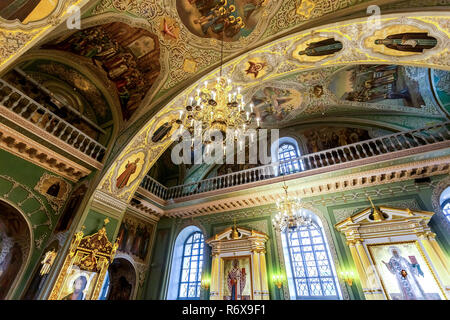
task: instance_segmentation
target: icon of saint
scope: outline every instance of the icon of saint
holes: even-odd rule
[[[136,172],[137,168],[137,164],[139,163],[140,159],[138,158],[133,162],[131,163],[128,161],[124,171],[120,174],[116,181],[116,186],[119,190],[120,189],[126,186],[128,183],[130,176]]]
[[[84,276],[78,276],[73,283],[73,292],[63,298],[62,300],[84,300],[85,298],[83,291],[86,287],[87,283],[87,278]]]
[[[230,300],[241,300],[243,291],[245,287],[246,281],[246,272],[245,268],[239,269],[239,263],[238,259],[234,259],[232,263],[233,267],[228,273],[227,279],[227,283],[230,294]]]
[[[386,267],[396,278],[398,287],[400,291],[402,300],[423,300],[427,299],[424,291],[419,281],[418,276],[421,275],[418,268],[419,264],[417,263],[412,263],[402,256],[399,248],[395,246],[391,246],[389,250],[392,255],[388,263],[382,261]],[[422,275],[423,278],[423,272]]]

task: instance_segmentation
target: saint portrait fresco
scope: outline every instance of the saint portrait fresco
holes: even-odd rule
[[[91,59],[93,65],[104,71],[108,79],[113,83],[122,107],[122,113],[125,120],[129,119],[160,74],[160,64],[159,59],[160,51],[159,42],[157,36],[144,29],[135,28],[121,22],[115,22],[82,30],[61,41],[43,46],[47,48],[68,51]]]
[[[437,40],[433,37],[428,36],[426,32],[425,33],[421,32],[422,33],[417,32],[415,33],[412,32],[408,33],[402,33],[390,35],[383,39],[376,39],[375,42],[376,45],[383,45],[390,49],[401,51],[416,52],[422,52],[426,49],[431,49],[437,45]]]
[[[312,129],[303,131],[302,134],[305,136],[306,140],[307,149],[308,153],[313,153],[346,145],[362,141],[371,139],[371,138],[367,130],[362,129],[358,128],[328,127],[319,127]]]
[[[394,300],[440,300],[445,299],[444,295],[427,263],[421,250],[416,242],[408,242],[406,243],[393,243],[382,245],[369,245],[368,248],[380,276],[385,292],[389,299]]]
[[[284,120],[289,113],[300,108],[303,100],[302,94],[298,91],[294,89],[286,89],[275,87],[266,87],[259,90],[252,96],[252,102],[255,107],[255,114],[260,118],[263,123],[272,124]]]
[[[333,38],[329,38],[327,39],[315,42],[311,42],[307,44],[307,47],[303,50],[299,51],[298,55],[317,56],[324,56],[333,54],[341,50],[342,48],[342,42],[338,41]]]
[[[394,106],[401,106],[419,108],[425,104],[424,100],[420,92],[418,84],[416,80],[410,78],[407,73],[405,67],[396,65],[357,65],[337,73],[334,77],[330,85],[330,90],[339,98],[344,100],[351,101],[386,104]]]
[[[224,259],[224,267],[223,282],[224,293],[223,300],[252,300],[251,290],[252,292],[251,285],[252,281],[250,259],[249,257],[237,257]]]
[[[37,191],[46,197],[50,204],[55,210],[59,211],[62,207],[68,197],[71,188],[70,184],[63,180],[62,178],[45,173],[44,173],[35,187],[36,192]]]
[[[222,39],[229,42],[238,40],[242,37],[246,37],[253,31],[261,17],[262,10],[269,0],[177,0],[177,10],[182,21],[191,32],[199,37],[208,38]]]
[[[119,244],[118,250],[125,253],[129,254],[134,257],[143,262],[147,255],[151,237],[153,231],[151,225],[146,224],[137,220],[129,218],[125,218],[122,223],[118,234]]]
[[[136,178],[141,172],[145,157],[144,153],[140,152],[132,155],[127,158],[120,166],[118,170],[117,176],[115,179],[115,187],[119,190],[129,186]]]

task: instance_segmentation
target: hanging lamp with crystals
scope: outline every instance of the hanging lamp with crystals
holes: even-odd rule
[[[231,79],[222,76],[223,56],[223,37],[222,40],[220,74],[215,81],[210,82],[206,81],[201,84],[194,90],[194,95],[187,97],[186,114],[186,128],[192,134],[198,134],[194,130],[201,122],[201,133],[202,137],[207,130],[218,131],[222,134],[224,146],[225,144],[227,130],[233,133],[235,140],[240,136],[247,135],[250,127],[260,128],[260,119],[256,117],[253,102],[246,106],[240,87],[235,88],[232,83]],[[205,141],[206,145],[213,141]]]
[[[299,227],[308,226],[312,223],[310,215],[306,213],[304,209],[302,208],[301,199],[297,197],[288,197],[288,186],[284,183],[283,188],[285,192],[284,197],[276,202],[278,212],[272,220],[273,225],[276,230],[281,232],[298,229]]]

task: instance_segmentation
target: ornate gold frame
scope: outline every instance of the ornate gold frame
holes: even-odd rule
[[[97,274],[91,296],[88,298],[91,300],[97,300],[108,268],[114,257],[118,246],[118,240],[113,244],[107,239],[105,225],[98,232],[91,235],[83,237],[84,233],[81,231],[75,234],[70,247],[69,252],[66,257],[61,271],[54,286],[50,295],[49,300],[61,300],[60,296],[63,289],[63,285],[66,281],[72,266],[76,266],[81,270],[92,272],[96,272]],[[105,224],[109,221],[105,218]]]
[[[435,273],[431,266],[418,241],[416,240],[413,240],[409,241],[387,242],[371,244],[366,245],[368,250],[370,257],[373,263],[376,268],[378,274],[381,275],[380,274],[376,261],[373,256],[372,252],[371,247],[391,245],[402,244],[410,244],[414,243],[419,252],[424,260],[427,266],[443,295],[445,299],[449,300],[448,299],[440,283],[437,278]],[[387,300],[391,300],[389,296],[388,292],[385,287],[383,280],[380,275],[379,278],[385,295],[387,299]]]

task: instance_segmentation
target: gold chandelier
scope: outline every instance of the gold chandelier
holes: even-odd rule
[[[301,199],[296,197],[293,198],[288,196],[288,191],[287,193],[288,186],[284,183],[283,188],[285,192],[283,199],[278,200],[276,204],[278,211],[276,215],[272,220],[274,228],[278,231],[283,232],[287,229],[291,230],[295,230],[300,227],[310,225],[312,222],[311,218],[302,208]]]
[[[222,133],[224,148],[226,138],[227,130],[233,132],[234,137],[237,141],[238,136],[243,136],[248,134],[247,130],[256,122],[256,128],[260,128],[260,118],[256,118],[253,102],[247,106],[244,102],[244,98],[241,92],[241,86],[234,89],[231,79],[222,76],[223,56],[223,34],[222,39],[220,73],[215,82],[204,81],[203,84],[198,85],[195,91],[195,96],[191,96],[187,99],[186,112],[186,127],[189,132],[197,135],[196,126],[201,125],[201,132],[202,136],[208,130],[211,132],[215,131]],[[206,145],[214,141],[205,141]]]
[[[237,134],[245,134],[255,119],[254,106],[252,103],[247,107],[244,102],[240,86],[234,91],[230,79],[221,76],[216,79],[216,83],[212,85],[205,81],[203,86],[195,90],[196,94],[195,97],[189,97],[188,105],[186,106],[187,116],[187,129],[193,134],[196,122],[201,123],[203,133],[207,130],[216,130],[220,132],[225,139],[227,130],[232,130]],[[260,124],[260,119],[256,118],[257,128]]]

